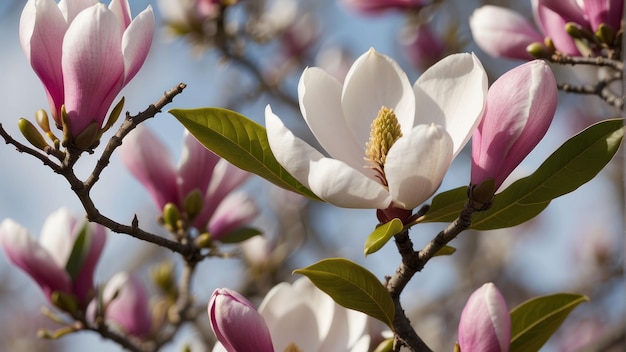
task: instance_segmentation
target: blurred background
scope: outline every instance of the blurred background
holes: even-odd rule
[[[133,17],[149,5],[154,7],[157,25],[152,48],[144,66],[122,93],[126,98],[125,110],[135,115],[181,81],[188,86],[167,108],[218,106],[231,108],[262,124],[267,103],[298,136],[313,141],[297,107],[297,83],[304,66],[321,66],[341,79],[355,59],[371,47],[396,59],[413,83],[424,69],[451,52],[476,52],[488,72],[490,82],[522,61],[489,58],[472,41],[467,18],[483,1],[443,1],[422,11],[392,10],[374,14],[358,13],[339,1],[243,0],[228,11],[227,28],[242,35],[225,50],[219,43],[190,32],[186,36],[175,35],[167,24],[172,15],[155,1],[130,0]],[[452,351],[460,313],[469,295],[485,282],[494,281],[512,308],[530,297],[558,292],[574,292],[588,295],[591,301],[577,307],[543,351],[595,350],[608,338],[623,342],[626,307],[623,274],[624,240],[623,151],[616,158],[593,180],[572,193],[554,200],[542,214],[528,223],[513,228],[484,232],[466,231],[450,244],[459,250],[452,256],[435,258],[408,286],[401,299],[419,335],[436,351]],[[373,210],[340,209],[289,194],[254,176],[244,186],[258,201],[263,213],[253,224],[264,231],[264,240],[256,239],[241,246],[241,258],[204,260],[199,266],[193,287],[198,302],[205,305],[215,287],[233,287],[257,302],[276,282],[296,280],[290,272],[327,257],[344,256],[366,267],[381,279],[393,273],[401,260],[393,244],[366,258],[362,255],[363,242],[378,222]],[[91,332],[76,333],[54,342],[36,339],[36,328],[56,325],[40,314],[40,306],[48,304],[36,284],[2,257],[0,261],[0,351],[83,351],[114,351],[120,348]],[[85,212],[65,181],[35,159],[3,144],[0,148],[0,219],[11,218],[38,236],[46,216],[65,205],[79,216]],[[18,37],[19,17],[25,1],[5,0],[0,3],[0,100],[2,108],[0,123],[16,139],[23,140],[15,124],[21,116],[33,121],[35,110],[48,107],[44,90],[23,54]],[[166,236],[155,220],[158,213],[147,192],[123,166],[116,154],[91,194],[101,213],[127,225],[136,213],[143,228]],[[560,93],[557,114],[547,136],[511,177],[515,179],[531,174],[547,156],[571,136],[596,121],[621,115],[593,96],[572,96]],[[141,273],[147,287],[151,287],[149,268],[165,260],[179,261],[171,253],[121,234],[111,233],[96,273],[96,282],[105,282],[118,271],[129,270]],[[180,154],[183,127],[166,111],[144,123],[162,139],[176,158]],[[193,351],[210,350],[211,332],[204,316],[196,327],[185,328],[165,350],[178,351],[190,343]],[[455,160],[439,191],[443,191],[469,184],[470,147]],[[427,224],[414,227],[410,236],[419,249],[447,224]],[[84,177],[92,171],[102,146],[91,156],[84,156],[77,165],[78,174]],[[512,7],[530,17],[530,1],[489,1]],[[579,80],[594,72],[573,76],[572,71],[555,68],[558,81]]]

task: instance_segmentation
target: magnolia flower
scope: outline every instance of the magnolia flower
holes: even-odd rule
[[[581,56],[580,52],[577,47],[574,40],[565,30],[565,26],[568,20],[563,13],[557,12],[548,6],[546,5],[546,1],[540,0],[532,0],[532,5],[535,22],[544,34],[552,40],[556,49],[563,53],[574,56]],[[569,15],[570,19],[573,15]]]
[[[418,9],[430,3],[429,1],[421,0],[342,0],[345,6],[354,11],[361,12],[367,14],[376,14],[391,9],[401,9],[399,10]]]
[[[140,337],[148,335],[151,330],[151,316],[148,304],[148,295],[145,288],[139,278],[127,272],[119,272],[109,280],[104,288],[102,295],[102,301],[106,309],[105,313],[106,321],[120,328],[126,333],[131,335]]]
[[[448,56],[430,68],[411,86],[406,75],[391,58],[370,49],[353,64],[343,84],[322,69],[314,67],[305,69],[300,80],[298,89],[301,112],[310,129],[330,157],[326,156],[290,132],[268,106],[266,110],[266,123],[269,145],[278,162],[297,179],[323,200],[341,207],[386,209],[391,206],[402,209],[413,209],[431,196],[439,186],[452,160],[466,143],[481,119],[487,88],[487,78],[481,63],[473,54],[459,54]]]
[[[110,106],[120,91],[135,75],[143,64],[150,47],[154,30],[154,17],[150,6],[134,19],[131,18],[128,0],[112,0],[108,8],[95,0],[67,0],[56,3],[52,0],[29,0],[22,13],[20,23],[20,40],[24,51],[34,70],[41,80],[46,90],[52,115],[58,127],[62,126],[61,108],[64,104],[69,121],[71,136],[75,139],[84,132],[88,135],[80,147],[89,148],[95,143]]]
[[[503,57],[525,59],[530,59],[531,55],[526,50],[527,46],[536,42],[543,43],[543,38],[526,18],[518,13],[507,8],[490,5],[485,5],[475,10],[470,17],[469,23],[474,40],[479,47],[488,54],[494,57]]]
[[[80,306],[85,306],[91,297],[93,287],[93,274],[106,240],[106,229],[99,225],[75,218],[64,207],[49,216],[44,224],[39,241],[35,240],[26,229],[10,219],[4,220],[0,225],[0,242],[10,262],[28,274],[37,282],[48,299],[52,299],[53,293],[57,292],[76,297]],[[70,261],[71,255],[76,251],[85,255],[77,261],[79,256]]]
[[[252,305],[239,295],[221,301],[231,304],[221,308],[215,292],[209,304],[209,314],[213,328],[221,344],[216,345],[212,351],[231,351],[224,342],[235,341],[243,342],[243,335],[254,331],[256,340],[264,343],[253,346],[268,347],[264,327],[266,326],[271,336],[270,346],[276,351],[296,350],[305,351],[348,351],[357,352],[369,350],[370,338],[367,332],[368,319],[365,314],[344,308],[338,305],[327,295],[315,287],[307,278],[303,277],[291,284],[283,282],[277,285],[270,290],[259,307],[258,313],[254,314]],[[236,351],[262,351],[263,349],[247,349],[243,348]],[[232,335],[223,335],[226,330],[232,331]],[[216,319],[218,311],[222,318]],[[261,316],[263,323],[258,320]],[[218,330],[222,335],[221,339]]]
[[[211,326],[222,348],[229,352],[245,352],[247,351],[270,352],[274,351],[271,338],[266,324],[262,316],[258,313],[253,305],[244,297],[235,291],[223,288],[214,291],[209,302],[208,310]]]
[[[204,147],[188,131],[184,131],[184,143],[179,164],[176,166],[170,152],[161,141],[145,127],[140,126],[126,137],[120,151],[122,161],[133,175],[146,187],[158,208],[162,210],[167,203],[172,203],[181,211],[186,212],[195,227],[201,231],[208,230],[213,239],[219,239],[234,229],[248,222],[258,214],[258,209],[250,197],[242,193],[230,193],[247,179],[249,173],[235,167]]]
[[[552,71],[544,61],[534,60],[510,70],[493,83],[488,92],[487,103],[484,116],[478,128],[474,133],[472,145],[472,158],[471,183],[477,185],[489,178],[495,180],[495,189],[499,188],[507,177],[532,150],[544,136],[550,125],[556,109],[558,92],[556,82]]]
[[[510,317],[506,303],[500,292],[493,283],[486,283],[473,293],[468,300],[462,312],[458,329],[458,338],[460,347],[462,352],[484,351],[495,352],[508,352],[509,350],[511,335],[511,322]]]

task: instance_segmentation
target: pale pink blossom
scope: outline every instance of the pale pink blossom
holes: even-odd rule
[[[258,209],[251,198],[232,192],[248,178],[249,174],[222,159],[202,145],[188,131],[184,131],[184,144],[179,163],[176,165],[168,149],[149,129],[140,125],[124,139],[124,143],[120,149],[120,157],[127,168],[144,186],[152,197],[158,209],[162,210],[167,203],[173,203],[181,212],[185,212],[185,201],[193,192],[200,193],[202,204],[200,212],[193,216],[192,224],[201,231],[208,230],[213,239],[219,239],[235,228],[240,226],[253,219],[258,213]]]
[[[351,10],[367,14],[376,14],[391,9],[407,10],[414,9],[418,9],[430,3],[429,1],[423,0],[343,0],[344,5]]]
[[[273,352],[274,349],[269,331],[264,319],[257,311],[255,307],[247,299],[237,292],[226,288],[215,289],[208,304],[208,314],[210,319],[211,327],[217,338],[227,352],[243,352],[248,351],[269,352]]]
[[[132,20],[128,0],[112,0],[108,7],[94,0],[67,0],[56,3],[52,0],[29,0],[22,13],[20,23],[20,40],[26,56],[45,87],[52,115],[58,127],[62,126],[60,106],[64,105],[69,119],[71,136],[76,137],[93,123],[100,129],[115,98],[121,90],[136,74],[145,60],[151,44],[154,30],[154,17],[150,6]]]
[[[510,70],[493,83],[487,94],[487,103],[484,116],[473,136],[472,153],[471,183],[477,185],[489,178],[494,179],[496,189],[502,184],[507,177],[538,143],[543,137],[551,124],[557,105],[557,88],[554,76],[550,68],[544,61],[534,60]]]
[[[152,321],[149,306],[149,298],[146,290],[140,279],[134,275],[126,272],[119,272],[112,277],[105,285],[102,295],[102,302],[106,306],[105,317],[106,321],[114,325],[130,335],[141,337],[148,335],[151,331],[151,327]]]
[[[47,298],[51,299],[52,294],[56,291],[75,297],[80,305],[85,306],[93,293],[93,274],[106,240],[106,229],[100,225],[75,218],[64,207],[49,216],[44,223],[39,241],[33,238],[26,229],[10,219],[4,220],[0,226],[0,242],[9,261],[27,273],[41,288]],[[84,254],[82,260],[69,264],[70,258],[73,251]]]
[[[493,283],[486,283],[473,293],[468,300],[462,312],[458,329],[458,340],[462,352],[472,352],[476,351],[495,352],[509,352],[511,336],[511,324],[510,315],[505,301],[498,289]]]

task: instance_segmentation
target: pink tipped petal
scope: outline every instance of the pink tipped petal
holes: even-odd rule
[[[192,134],[185,130],[183,140],[183,147],[179,161],[178,172],[178,192],[181,198],[180,200],[181,204],[190,192],[197,190],[203,195],[208,191],[209,184],[212,180],[212,175],[217,164],[221,159],[215,154],[202,145]]]
[[[579,4],[581,0],[538,0],[542,5],[554,12],[559,14],[566,22],[574,22],[584,27],[587,25],[587,21],[585,17],[585,13]],[[586,3],[590,1],[584,1]]]
[[[77,136],[90,124],[94,122],[101,126],[114,99],[122,88],[124,81],[124,60],[120,51],[122,35],[115,15],[102,4],[98,4],[79,13],[71,24],[66,33],[63,43],[63,56],[62,61],[65,90],[65,105],[70,121],[72,135]]]
[[[97,0],[61,0],[58,5],[62,12],[65,18],[68,23],[72,22],[77,15],[82,11],[89,7],[93,6],[100,2]]]
[[[263,318],[246,298],[232,290],[223,288],[214,290],[208,305],[208,310],[211,326],[217,338],[223,345],[228,352],[247,351],[270,352],[274,351],[269,330]]]
[[[472,184],[478,184],[488,178],[494,178],[497,188],[503,183],[506,178],[539,142],[543,138],[551,123],[557,104],[557,88],[555,79],[549,67],[543,61],[535,60],[510,70],[497,80],[489,90],[487,107],[484,119],[475,134],[472,153]]]
[[[96,223],[88,223],[89,229],[88,235],[89,237],[89,250],[85,259],[77,276],[74,280],[73,287],[73,291],[77,296],[81,303],[86,304],[91,296],[94,285],[93,279],[95,270],[106,242],[106,228]],[[76,231],[81,231],[79,227]]]
[[[489,351],[508,352],[509,350],[511,335],[511,324],[510,317],[506,303],[501,294],[493,283],[487,283],[482,286],[471,295],[466,304],[461,315],[458,331],[459,344],[462,351]]]
[[[446,131],[440,126],[432,124],[416,126],[409,134],[398,139],[388,153],[385,165],[385,171],[389,187],[389,191],[396,206],[405,209],[413,209],[432,196],[439,186],[453,159],[452,151],[453,141]]]
[[[52,257],[49,252],[28,234],[27,230],[8,218],[0,224],[0,242],[8,258],[13,264],[21,269],[34,279],[41,288],[49,300],[53,291],[59,291],[71,294],[70,281],[69,275],[65,272],[64,268],[59,266]]]
[[[158,138],[151,133],[148,129],[140,125],[124,139],[124,143],[120,148],[120,157],[127,168],[143,185],[148,191],[155,202],[158,209],[161,210],[166,203],[171,202],[177,204],[178,198],[176,179],[176,173],[173,160],[169,151]]]
[[[531,55],[526,51],[526,47],[530,44],[536,42],[543,43],[543,37],[537,32],[526,18],[518,13],[507,8],[490,5],[485,5],[474,11],[470,18],[470,26],[474,40],[479,47],[488,54],[494,57],[503,57],[521,59],[532,59]]]
[[[359,57],[350,68],[345,80],[341,99],[343,111],[349,128],[353,133],[359,145],[364,148],[369,139],[371,123],[377,116],[382,106],[393,109],[400,124],[403,133],[407,133],[412,128],[416,109],[415,103],[408,77],[395,61],[386,55],[380,54],[370,47],[370,50]]]
[[[124,60],[124,84],[127,84],[136,74],[142,66],[148,54],[154,34],[155,21],[152,7],[149,6],[137,16],[128,27],[124,33],[122,38],[121,47]]]
[[[48,98],[52,115],[57,125],[61,125],[60,108],[64,101],[63,78],[61,63],[63,38],[68,27],[62,13],[56,3],[52,0],[29,0],[24,8],[21,16],[19,29],[20,41],[25,54],[34,70],[44,85]]]
[[[416,102],[416,125],[433,122],[444,127],[453,139],[453,156],[457,155],[468,141],[482,118],[487,92],[487,76],[482,65],[474,54],[453,54],[441,60],[423,73],[413,86]]]
[[[343,161],[355,168],[361,167],[363,163],[363,151],[365,144],[353,133],[343,115],[341,100],[342,84],[322,69],[316,67],[312,67],[304,70],[298,85],[299,102],[302,114],[311,131],[321,145],[332,157]]]
[[[109,280],[104,289],[103,294],[103,301],[107,304],[106,315],[106,320],[118,326],[125,332],[131,335],[141,337],[149,334],[151,330],[151,317],[150,310],[148,305],[149,297],[141,281],[135,276],[125,272],[121,272],[116,274]]]
[[[223,236],[253,220],[259,214],[259,210],[253,199],[243,192],[232,193],[221,202],[213,214],[209,223],[208,229],[212,239],[220,240]]]
[[[129,4],[127,0],[111,0],[109,5],[109,9],[114,13],[120,23],[122,27],[122,32],[129,26],[132,21],[131,13]]]
[[[535,22],[539,25],[545,35],[551,38],[557,50],[569,55],[576,56],[581,56],[580,52],[576,46],[574,40],[565,30],[565,25],[567,22],[562,16],[542,4],[540,0],[531,0],[533,7],[533,13],[535,18]]]

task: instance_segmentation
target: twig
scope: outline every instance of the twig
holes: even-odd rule
[[[623,71],[624,67],[624,63],[621,61],[607,58],[599,56],[597,57],[574,57],[567,55],[562,55],[556,54],[548,59],[551,62],[559,64],[576,65],[586,65],[597,66],[610,67],[618,71]]]

